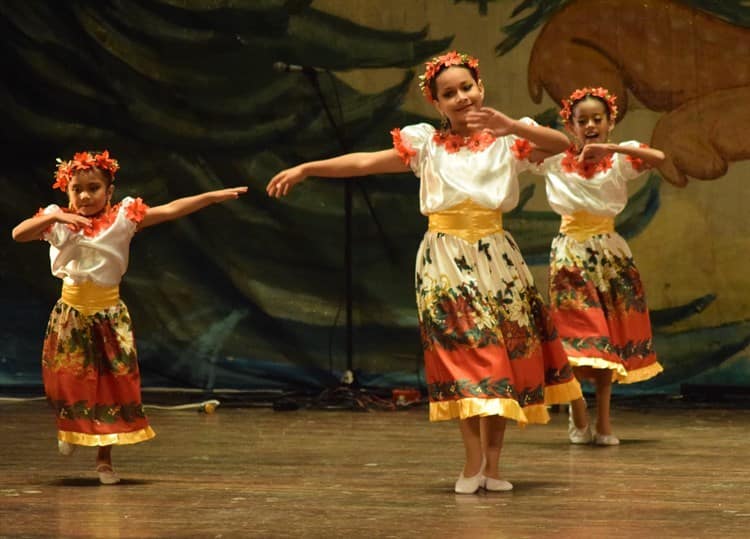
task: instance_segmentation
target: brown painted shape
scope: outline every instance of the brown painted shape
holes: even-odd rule
[[[668,152],[668,161],[662,169],[665,178],[676,185],[686,185],[688,175],[700,179],[715,179],[725,174],[728,162],[749,158],[750,139],[743,137],[732,140],[747,123],[746,89],[750,87],[750,30],[726,22],[676,1],[666,0],[647,2],[640,0],[579,0],[571,3],[554,15],[540,33],[530,55],[528,77],[529,92],[535,102],[539,103],[545,90],[558,104],[575,89],[586,86],[604,86],[617,94],[621,119],[628,111],[628,90],[652,111],[676,112],[662,120],[654,133],[653,145]]]

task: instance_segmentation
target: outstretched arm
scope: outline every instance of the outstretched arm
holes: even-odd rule
[[[521,121],[512,119],[501,112],[488,107],[484,107],[477,111],[467,113],[467,126],[473,130],[489,129],[496,137],[512,134],[528,140],[541,152],[545,152],[548,156],[563,152],[570,144],[568,138],[561,132],[551,128],[538,125],[531,125]]]
[[[148,208],[144,217],[139,225],[139,229],[176,219],[197,211],[209,205],[223,202],[229,200],[236,199],[242,194],[246,193],[248,188],[245,186],[206,192],[198,195],[188,197],[180,198],[163,205]]]
[[[589,160],[598,161],[606,155],[614,153],[621,153],[641,160],[651,167],[658,167],[665,161],[665,154],[660,150],[648,147],[637,147],[627,146],[611,143],[593,143],[585,145],[581,153],[578,160]]]
[[[410,170],[409,166],[404,163],[395,148],[376,152],[366,152],[352,153],[325,160],[307,162],[282,171],[275,175],[268,184],[266,190],[269,195],[277,198],[287,195],[292,188],[309,176],[332,178],[345,178],[363,176],[373,174],[406,172]]]
[[[45,230],[57,222],[69,224],[74,231],[85,227],[90,224],[90,219],[74,213],[69,213],[59,210],[53,213],[38,215],[27,219],[18,224],[12,231],[12,236],[15,241],[20,242],[27,242],[42,239]]]

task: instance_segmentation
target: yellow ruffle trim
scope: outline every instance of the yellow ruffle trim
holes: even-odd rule
[[[612,370],[612,381],[624,384],[628,384],[635,383],[647,380],[664,371],[662,366],[657,362],[647,366],[635,370],[629,371],[621,364],[608,361],[602,358],[590,357],[569,357],[569,362],[575,367],[588,366],[597,369],[608,369]]]
[[[575,367],[582,367],[586,366],[598,369],[609,369],[613,371],[613,380],[619,380],[628,376],[628,372],[624,365],[617,363],[608,361],[599,357],[568,357],[569,363]]]
[[[626,378],[622,379],[617,378],[617,382],[624,384],[628,384],[635,383],[647,380],[664,371],[662,366],[657,362],[652,364],[645,367],[628,372]]]
[[[489,416],[496,415],[515,420],[521,427],[529,423],[547,423],[550,418],[545,405],[535,405],[526,407],[522,409],[516,400],[504,398],[464,398],[458,400],[450,401],[430,402],[429,421],[438,421],[456,419],[465,419],[477,416]]]
[[[437,421],[455,419],[464,419],[476,416],[485,416],[498,415],[524,423],[527,422],[526,417],[518,402],[512,399],[502,398],[492,398],[488,399],[480,398],[463,398],[458,400],[434,402],[430,402],[430,410],[429,417],[430,421]]]
[[[528,423],[535,424],[545,424],[549,422],[550,418],[547,405],[545,404],[540,404],[536,405],[531,405],[522,409],[527,419]],[[526,426],[524,423],[518,423],[522,426]]]
[[[544,400],[546,405],[567,403],[582,397],[583,396],[580,384],[575,378],[565,383],[546,386],[544,388]]]
[[[119,445],[132,444],[142,442],[154,438],[156,434],[150,427],[146,427],[137,431],[131,432],[107,434],[90,434],[67,431],[58,431],[58,440],[72,444],[86,446],[96,446]]]

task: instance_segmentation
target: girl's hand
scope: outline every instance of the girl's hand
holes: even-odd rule
[[[588,161],[598,162],[605,157],[614,153],[613,145],[608,143],[592,143],[584,146],[578,157],[579,162]]]
[[[249,188],[246,186],[239,187],[235,187],[214,191],[213,193],[214,203],[220,203],[228,200],[237,199],[241,194],[245,194]]]
[[[499,111],[489,107],[484,107],[475,111],[471,111],[466,114],[467,127],[472,131],[489,130],[494,136],[499,137],[512,133],[515,125],[515,120],[507,116]]]
[[[277,198],[287,195],[292,188],[297,184],[303,181],[306,177],[300,166],[296,166],[282,171],[275,175],[268,184],[266,190],[269,196]]]
[[[90,219],[75,213],[71,213],[60,210],[60,211],[54,213],[54,217],[57,222],[65,224],[73,231],[77,231],[90,225],[91,221]]]

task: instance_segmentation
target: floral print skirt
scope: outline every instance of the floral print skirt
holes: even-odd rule
[[[427,231],[419,248],[416,266],[416,295],[430,404],[430,420],[441,420],[477,416],[500,415],[524,424],[549,422],[547,404],[568,402],[581,396],[581,392],[551,320],[520,252],[508,231],[491,234],[472,243],[442,232]]]
[[[651,326],[643,287],[639,273],[633,262],[631,251],[623,238],[617,233],[597,234],[581,242],[561,233],[553,239],[550,266],[550,311],[570,361],[573,365],[612,370],[613,381],[631,383],[649,379],[663,370],[656,357],[653,347]]]
[[[114,306],[86,316],[60,299],[53,308],[46,331],[42,357],[42,368],[46,397],[56,413],[59,440],[86,446],[97,446],[135,443],[147,440],[155,436],[147,421],[141,400],[140,377],[130,317],[126,306],[121,300]]]

